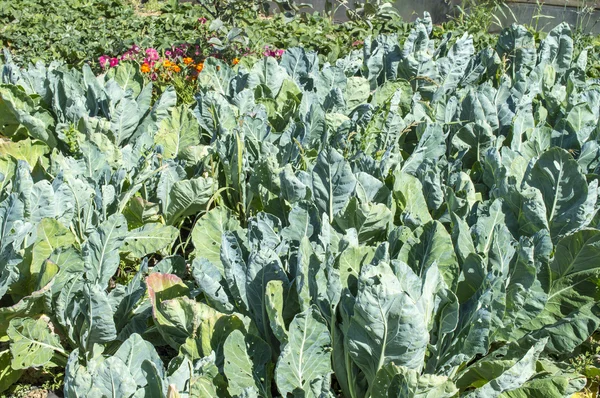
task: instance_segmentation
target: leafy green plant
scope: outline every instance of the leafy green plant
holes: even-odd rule
[[[98,77],[86,65],[80,70],[54,64],[19,68],[8,58],[1,71],[0,122],[8,139],[0,144],[0,340],[9,344],[0,356],[3,376],[42,366],[64,367],[64,396],[263,397],[298,395],[309,397],[465,396],[566,397],[584,389],[587,376],[569,360],[600,326],[597,290],[600,251],[598,111],[600,107],[600,82],[588,77],[585,51],[576,56],[571,28],[562,23],[538,43],[527,27],[514,25],[499,34],[496,46],[477,50],[470,35],[434,37],[430,15],[422,17],[404,38],[397,34],[365,37],[363,46],[332,62],[321,62],[317,53],[298,47],[234,67],[216,58],[207,58],[197,79],[198,92],[195,105],[178,104],[174,88],[168,88],[152,103],[153,86],[134,65],[125,63]]]

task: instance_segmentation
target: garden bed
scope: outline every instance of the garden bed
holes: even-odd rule
[[[23,37],[29,26],[10,26],[11,50],[4,53],[0,74],[0,394],[26,394],[34,387],[63,392],[64,397],[265,397],[374,398],[394,396],[549,398],[593,396],[598,393],[600,237],[600,85],[596,39],[561,23],[547,34],[516,23],[495,36],[477,29],[476,13],[435,26],[427,13],[410,25],[397,19],[376,17],[339,25],[317,15],[249,19],[252,14],[231,14],[231,20],[210,20],[189,5],[171,2],[159,16],[139,16],[134,8],[100,10],[107,24],[126,31],[138,23],[158,29],[147,43],[133,33],[120,43],[115,36],[102,38],[108,45],[77,43],[72,37],[89,37],[96,24],[75,25],[83,30],[50,46],[62,57],[68,43],[90,52],[54,63],[20,64],[31,47],[40,59],[52,54],[32,45],[57,35],[59,30],[39,31],[40,37]],[[49,20],[28,11],[52,6],[64,13],[66,3],[29,0],[0,15],[13,21]],[[160,44],[162,28],[168,41],[180,33],[191,39]],[[65,12],[61,26],[75,26]]]

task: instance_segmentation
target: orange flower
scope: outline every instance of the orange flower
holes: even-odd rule
[[[196,65],[196,70],[199,74],[203,69],[203,63],[198,63],[200,64]]]
[[[171,67],[171,70],[176,73],[178,73],[182,70],[181,69],[178,65],[175,65]]]
[[[238,59],[237,57],[233,59],[232,63],[234,66],[238,64],[240,62],[239,57]]]
[[[149,64],[147,63],[143,63],[140,68],[141,72],[144,73],[149,73],[151,69]]]
[[[163,65],[164,67],[168,68],[172,66],[173,65],[172,62],[171,62],[168,60],[164,60]]]
[[[189,65],[192,64],[193,60],[192,58],[188,57],[187,57],[183,59],[183,61],[185,65]]]

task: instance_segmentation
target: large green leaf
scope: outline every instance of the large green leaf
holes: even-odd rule
[[[179,230],[172,226],[163,225],[158,223],[147,224],[139,228],[129,231],[123,242],[121,249],[122,252],[128,253],[137,258],[141,258],[149,254],[156,253],[172,244],[179,234]]]
[[[392,223],[393,216],[391,211],[383,204],[359,204],[357,199],[352,198],[348,204],[338,215],[335,219],[338,226],[344,230],[352,228],[356,229],[358,233],[358,239],[360,243],[369,244],[385,240],[387,234],[388,228]]]
[[[119,357],[110,357],[101,363],[93,375],[93,386],[89,396],[100,396],[110,398],[127,398],[132,396],[135,392],[137,388],[135,380],[126,364]]]
[[[417,371],[397,366],[391,362],[380,369],[374,382],[371,392],[371,397],[376,398],[401,397],[430,398],[448,398],[455,397],[458,391],[455,385],[446,377],[426,374],[420,375]]]
[[[139,387],[144,387],[149,383],[148,374],[144,365],[144,361],[149,361],[154,365],[159,377],[162,378],[164,375],[163,363],[152,344],[146,341],[138,334],[134,333],[122,344],[114,355],[114,357],[119,358],[127,367],[133,378]]]
[[[546,214],[552,238],[555,243],[559,238],[587,225],[596,208],[595,200],[588,200],[588,192],[593,193],[595,199],[597,196],[597,187],[590,192],[587,182],[577,163],[568,152],[559,148],[552,148],[544,153],[537,161],[531,170],[527,178],[527,184],[540,190],[546,207]]]
[[[536,373],[536,361],[543,350],[547,340],[542,339],[529,349],[525,355],[517,361],[514,365],[507,369],[499,376],[475,390],[464,395],[465,397],[474,398],[478,398],[489,397],[494,398],[500,396],[503,392],[513,390],[520,387]]]
[[[216,207],[205,214],[197,221],[192,232],[192,241],[194,245],[196,257],[204,258],[208,260],[219,269],[223,273],[222,265],[220,260],[221,242],[223,232],[228,231],[234,231],[239,228],[240,224],[228,209],[221,207]]]
[[[36,241],[33,246],[32,253],[31,265],[29,270],[31,278],[29,288],[37,287],[37,278],[42,270],[45,260],[51,257],[54,251],[59,248],[65,248],[75,243],[75,237],[70,230],[55,219],[51,218],[45,218],[38,224]]]
[[[594,332],[600,324],[600,312],[597,308],[598,292],[596,282],[600,269],[600,265],[597,260],[600,255],[600,230],[583,230],[559,241],[556,247],[554,258],[550,265],[552,279],[546,305],[541,313],[524,327],[532,332],[534,338],[549,336],[547,349],[553,352],[570,352]]]
[[[431,221],[432,219],[427,207],[427,203],[423,194],[423,186],[419,180],[411,175],[403,172],[397,172],[395,176],[393,194],[397,201],[405,223],[420,225]]]
[[[52,148],[56,146],[56,139],[52,131],[53,127],[56,122],[49,112],[36,105],[33,99],[18,87],[13,85],[0,85],[0,123],[4,126],[3,133],[9,136],[17,132],[22,126],[26,128],[30,136],[43,142]]]
[[[10,141],[4,141],[0,142],[0,155],[10,155],[16,159],[25,161],[30,165],[35,165],[41,157],[43,157],[49,150],[48,146],[43,143],[44,142],[32,140],[30,138],[16,142]]]
[[[422,369],[429,336],[425,316],[415,301],[418,297],[411,297],[396,276],[389,265],[384,262],[378,264],[364,267],[359,277],[358,290],[354,311],[346,338],[345,343],[352,359],[365,374],[369,382],[373,383],[377,373],[382,366],[390,362],[416,370]],[[410,273],[410,269],[406,267],[406,271]]]
[[[56,352],[65,356],[67,355],[60,343],[60,338],[52,330],[47,318],[41,317],[37,319],[27,318],[18,318],[11,320],[7,330],[7,334],[10,339],[10,350],[12,357],[11,366],[15,369],[24,369],[42,366],[49,362]]]
[[[227,338],[224,345],[224,354],[225,358],[224,371],[225,375],[228,379],[228,391],[233,396],[241,395],[246,389],[250,389],[264,397],[270,397],[270,392],[268,389],[269,381],[267,371],[267,364],[270,360],[271,355],[269,346],[262,340],[256,336],[250,335],[245,335],[239,330],[234,330]]]
[[[356,180],[349,164],[339,152],[332,148],[327,148],[322,150],[318,157],[312,173],[313,183],[313,192],[315,202],[320,211],[328,215],[330,222],[332,222],[335,215],[343,209],[348,202],[356,184]]]
[[[119,262],[119,249],[122,245],[127,234],[127,223],[125,217],[119,214],[111,216],[92,233],[89,238],[83,246],[83,254],[86,273],[89,280],[93,281],[105,287],[118,268]]]
[[[200,127],[196,119],[186,107],[176,107],[173,111],[169,118],[163,119],[160,124],[159,129],[154,137],[154,142],[159,145],[162,145],[164,152],[164,156],[168,158],[175,158],[182,150],[200,143]]]
[[[214,193],[215,188],[213,178],[198,177],[194,179],[179,181],[174,184],[171,189],[169,195],[169,204],[165,213],[167,224],[173,225],[179,221],[184,217],[195,214],[205,209],[206,205]]]
[[[12,385],[18,381],[24,371],[23,369],[13,369],[11,365],[11,355],[9,350],[5,350],[7,351],[0,352],[0,393],[5,391]]]
[[[266,297],[268,284],[271,281],[282,281],[284,289],[288,289],[289,283],[286,275],[280,260],[275,252],[269,249],[261,249],[260,251],[252,253],[248,261],[248,265],[246,273],[246,293],[250,314],[262,336],[266,341],[270,341],[270,337],[272,333],[267,309],[268,301]]]
[[[293,393],[299,393],[306,397],[318,397],[313,390],[312,386],[320,380],[327,379],[331,371],[331,339],[325,322],[315,307],[309,307],[307,310],[295,316],[294,320],[290,323],[289,341],[284,347],[277,363],[275,377],[279,392],[284,396]]]
[[[459,268],[458,261],[454,252],[451,237],[441,223],[437,221],[432,221],[415,230],[413,238],[407,241],[402,247],[399,253],[398,258],[411,266],[417,275],[424,275],[427,269],[434,264],[437,264],[447,286],[452,289],[456,286],[459,274]]]

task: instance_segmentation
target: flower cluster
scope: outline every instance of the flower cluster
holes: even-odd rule
[[[285,50],[281,49],[272,49],[271,46],[267,46],[269,45],[265,46],[263,54],[265,57],[269,57],[282,58],[280,57],[284,54]]]
[[[160,83],[172,82],[174,78],[178,81],[195,80],[204,68],[204,60],[208,57],[214,57],[234,66],[240,64],[240,58],[256,55],[250,48],[239,45],[232,45],[222,49],[216,49],[211,40],[216,37],[216,33],[210,32],[203,27],[207,22],[206,18],[199,18],[198,22],[201,27],[200,31],[204,34],[196,44],[185,43],[171,46],[162,52],[153,47],[142,49],[135,44],[120,56],[114,56],[102,55],[98,60],[102,69],[114,68],[121,62],[125,61],[138,63],[140,71],[151,80]],[[283,56],[285,50],[270,46],[265,46],[262,55],[266,57],[273,57],[279,59]]]
[[[134,45],[121,55],[117,57],[112,57],[105,55],[100,56],[98,60],[100,65],[103,69],[116,67],[121,61],[135,60],[140,52],[139,46]]]

